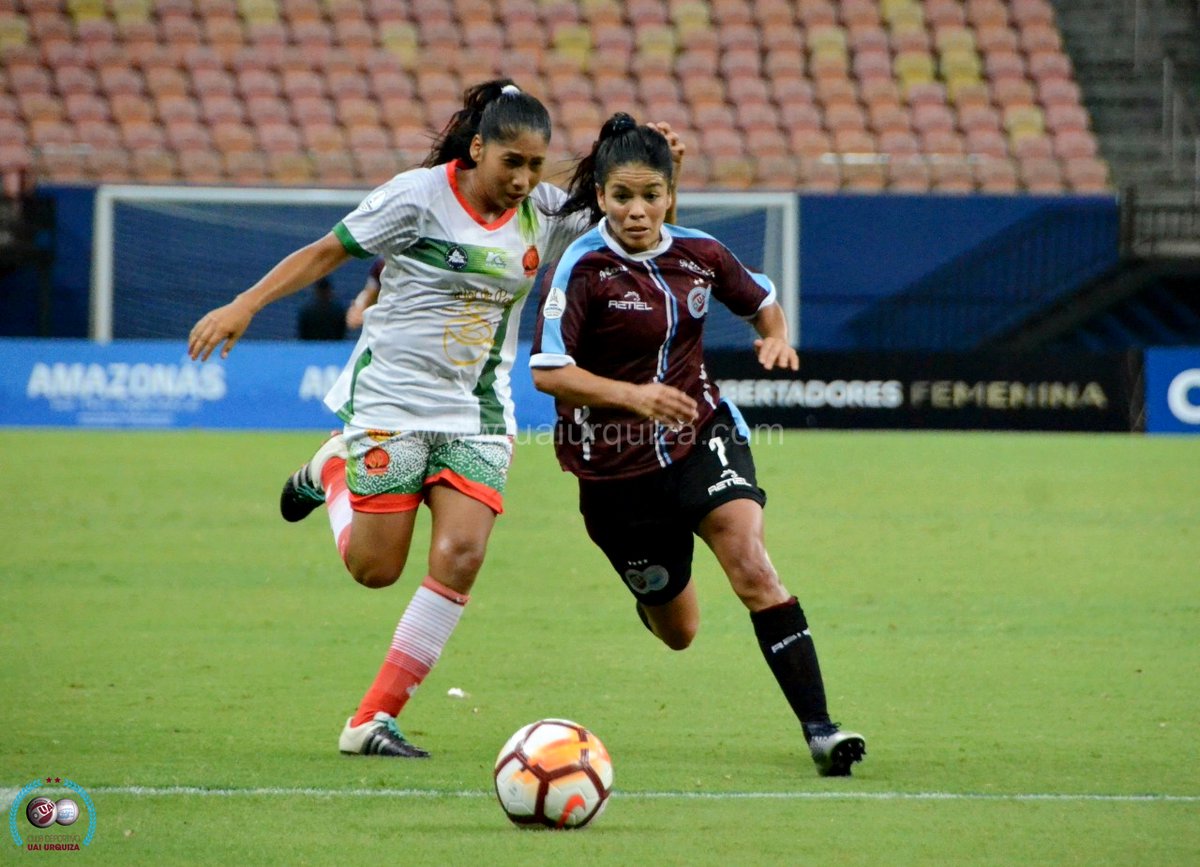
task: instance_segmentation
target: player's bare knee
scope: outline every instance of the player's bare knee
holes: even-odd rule
[[[348,560],[347,567],[354,580],[361,585],[370,589],[381,589],[392,585],[398,580],[403,570],[403,564],[398,565],[368,560],[360,561]]]
[[[431,556],[431,563],[436,563],[437,568],[436,572],[445,576],[446,581],[471,583],[482,567],[486,550],[484,546],[471,540],[441,540],[436,543]]]
[[[668,648],[674,651],[682,651],[687,649],[692,643],[695,637],[697,629],[693,628],[671,632],[667,634],[657,636]]]
[[[741,564],[728,575],[731,585],[738,597],[749,610],[756,610],[770,606],[787,597],[786,591],[783,587],[776,572],[768,560],[763,558],[756,560],[752,559]]]

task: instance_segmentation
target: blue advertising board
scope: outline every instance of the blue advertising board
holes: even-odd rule
[[[29,340],[0,340],[0,426],[111,428],[152,428],[331,429],[341,425],[322,400],[350,354],[352,343],[240,342],[226,361],[215,357],[204,363],[190,361],[183,341],[118,341],[105,345],[79,340]],[[528,345],[524,345],[513,368],[513,390],[520,427],[537,427],[553,423],[553,399],[534,390],[528,371]]]
[[[1200,434],[1200,347],[1183,349],[1148,349],[1145,354],[1145,387],[1146,429],[1147,433]]]

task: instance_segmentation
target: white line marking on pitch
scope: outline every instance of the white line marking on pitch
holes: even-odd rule
[[[755,792],[625,791],[617,790],[613,795],[625,799],[766,800],[959,801],[1054,801],[1058,802],[1177,803],[1200,803],[1200,795],[1140,794],[980,793],[930,792]],[[160,797],[182,796],[219,797],[276,796],[422,798],[464,798],[493,797],[493,792],[480,790],[390,789],[341,789],[269,787],[265,788],[127,787],[88,787],[89,793]]]

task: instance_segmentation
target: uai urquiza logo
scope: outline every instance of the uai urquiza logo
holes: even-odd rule
[[[49,776],[31,781],[18,792],[9,808],[9,829],[15,845],[29,851],[78,851],[92,842],[96,829],[96,810],[88,793],[80,786],[69,779],[55,776]],[[86,832],[83,823],[78,821],[86,815]],[[28,833],[23,837],[22,830]]]

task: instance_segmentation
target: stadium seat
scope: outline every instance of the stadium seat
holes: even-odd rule
[[[132,152],[132,169],[135,176],[140,180],[147,183],[168,184],[178,179],[178,167],[176,158],[174,154],[164,149],[139,149]]]
[[[1033,156],[1019,159],[1019,173],[1022,184],[1027,191],[1034,193],[1056,193],[1063,192],[1066,187],[1062,171],[1057,160],[1052,157],[1042,157]]]
[[[217,154],[207,150],[185,150],[178,153],[178,164],[180,176],[183,181],[190,184],[218,184],[224,181],[224,166],[222,158]]]
[[[980,51],[988,54],[999,51],[1013,52],[1019,50],[1019,42],[1016,32],[1006,24],[988,23],[981,25],[975,25],[974,29],[977,46]]]
[[[1080,157],[1067,159],[1064,166],[1064,173],[1071,189],[1076,192],[1087,193],[1111,192],[1108,167],[1102,160],[1096,158]]]
[[[829,160],[819,156],[800,160],[801,171],[800,173],[802,189],[813,192],[836,192],[841,189],[842,179],[841,166],[834,160]]]
[[[924,159],[918,158],[890,159],[886,167],[887,187],[889,191],[900,193],[924,193],[929,191],[933,182],[930,167]]]
[[[955,130],[934,129],[922,133],[919,137],[922,153],[935,156],[948,156],[965,155],[966,149],[963,139]]]
[[[1055,133],[1053,140],[1054,155],[1065,162],[1078,158],[1096,159],[1098,152],[1098,145],[1095,138],[1090,132],[1070,129]]]
[[[934,192],[964,194],[975,191],[977,186],[974,173],[969,162],[965,159],[951,157],[933,160],[930,164],[931,176],[931,188]]]
[[[965,145],[967,153],[973,156],[987,157],[995,159],[1006,159],[1009,153],[1008,142],[1002,133],[986,129],[978,129],[965,134]]]
[[[725,156],[718,155],[711,158],[709,180],[718,187],[729,189],[747,189],[753,185],[757,176],[757,172],[754,160],[746,156],[737,156],[733,155]]]
[[[342,152],[319,152],[312,155],[314,171],[317,180],[322,184],[328,186],[351,186],[356,184],[360,181],[354,161],[349,154]]]
[[[850,192],[869,193],[880,192],[888,186],[888,177],[886,169],[883,163],[871,159],[862,161],[852,160],[844,161],[841,167],[842,183],[842,189]]]
[[[1043,135],[1025,135],[1013,140],[1011,148],[1012,154],[1020,160],[1035,159],[1052,159],[1054,156],[1053,143],[1050,137]]]
[[[756,158],[756,186],[765,189],[774,189],[788,191],[794,191],[801,181],[800,171],[798,161],[794,156],[789,155],[773,156],[760,156]]]
[[[879,151],[891,157],[915,157],[921,153],[921,143],[913,133],[903,130],[887,130],[879,134],[878,139]]]
[[[1014,193],[1019,191],[1020,187],[1019,177],[1016,169],[1008,159],[988,158],[978,162],[975,167],[975,172],[980,192],[999,193]]]

